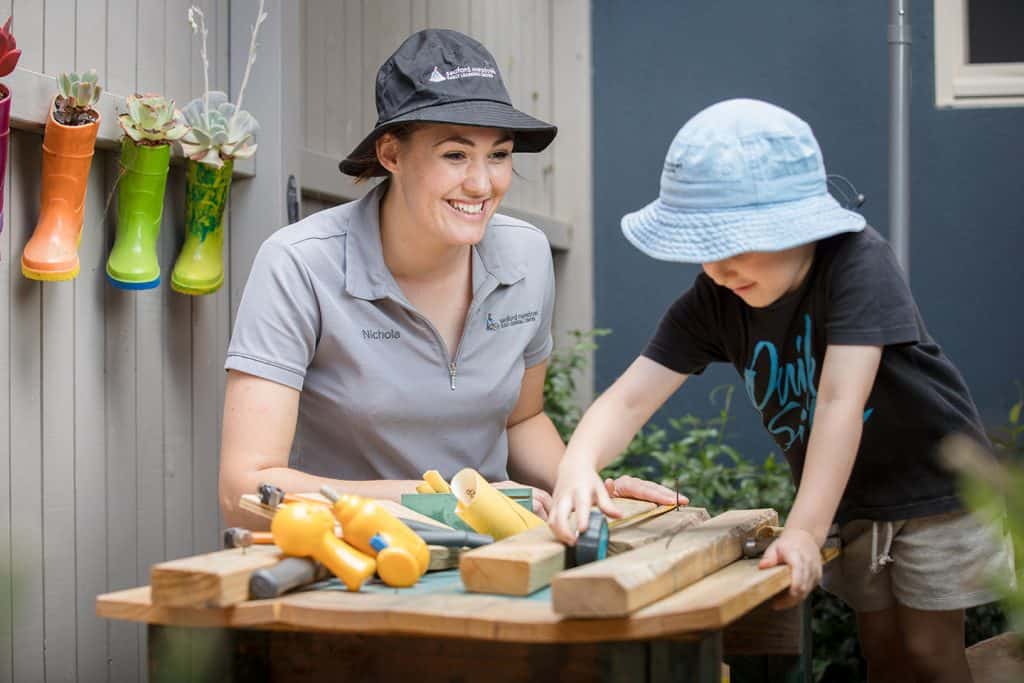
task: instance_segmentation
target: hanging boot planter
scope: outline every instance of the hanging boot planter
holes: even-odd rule
[[[82,232],[87,181],[101,116],[93,107],[99,99],[101,91],[95,70],[83,75],[62,73],[57,79],[60,93],[52,103],[44,134],[40,214],[33,236],[25,246],[21,260],[22,273],[26,278],[45,281],[71,280],[79,274],[80,264],[77,250]]]
[[[4,225],[4,186],[7,163],[11,98],[10,90],[4,85],[0,83],[0,233]],[[5,77],[13,71],[21,54],[21,50],[17,49],[15,39],[11,31],[12,17],[9,17],[0,30],[0,77]]]
[[[223,215],[229,192],[232,175],[233,163],[230,158],[218,167],[189,159],[187,163],[185,241],[172,273],[171,287],[182,294],[199,295],[211,293],[219,289],[224,279],[222,256],[224,236],[223,225]]]
[[[239,93],[238,105],[231,103],[224,92],[206,90],[204,95],[193,100],[183,110],[189,129],[179,143],[189,160],[186,184],[186,212],[185,241],[172,272],[171,287],[182,294],[201,295],[217,291],[223,283],[224,271],[222,254],[224,237],[223,214],[228,198],[234,159],[251,158],[257,149],[252,139],[258,128],[257,120],[240,106],[255,57],[256,39],[260,26],[267,17],[261,1],[251,38],[248,60]],[[195,6],[189,8],[189,20],[194,32],[202,33],[201,54],[208,85],[208,62],[206,50],[206,29],[203,13]]]
[[[121,174],[118,183],[118,220],[115,242],[106,265],[107,277],[111,284],[122,289],[149,289],[160,285],[160,270],[156,247],[160,226],[172,141],[180,138],[189,130],[182,113],[174,108],[174,102],[157,94],[127,96],[126,101],[128,112],[119,116],[119,123],[124,131],[120,160]]]

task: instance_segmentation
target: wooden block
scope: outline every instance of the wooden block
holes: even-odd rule
[[[641,523],[618,526],[610,531],[608,555],[617,555],[635,549],[659,539],[674,535],[684,530],[709,520],[710,516],[704,508],[681,507],[677,509],[672,506],[657,517],[645,519]]]
[[[428,545],[428,549],[430,554],[430,560],[428,566],[427,571],[437,571],[458,568],[462,549],[460,548],[453,548],[444,546]]]
[[[625,616],[672,593],[741,558],[743,540],[762,525],[777,524],[778,514],[772,509],[730,511],[676,535],[599,562],[565,571],[557,575],[552,582],[552,600],[555,613],[574,617],[606,617]]]
[[[253,546],[246,549],[230,549],[156,564],[151,569],[152,603],[158,606],[198,606],[225,607],[247,600],[249,596],[249,578],[255,570],[274,566],[283,556],[277,546]]]
[[[508,595],[525,596],[547,585],[555,575],[565,567],[566,546],[556,539],[548,525],[531,529],[498,542],[463,553],[459,565],[461,579],[467,591]]]
[[[520,596],[528,595],[548,585],[556,574],[565,569],[566,549],[546,525],[464,553],[459,565],[461,578],[467,591]],[[665,506],[662,514],[654,519],[645,517],[657,506],[649,502],[615,498],[615,503],[627,516],[617,521],[628,522],[639,516],[645,518],[636,526],[628,524],[610,531],[609,554],[630,550],[706,520],[710,517],[703,508],[680,508],[676,511],[673,506]]]

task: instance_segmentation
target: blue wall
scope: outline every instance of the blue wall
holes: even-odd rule
[[[615,334],[602,339],[596,365],[598,390],[605,389],[642,349],[664,309],[693,281],[697,267],[651,261],[630,246],[620,234],[619,217],[656,198],[664,152],[679,127],[691,116],[714,101],[740,96],[764,99],[789,109],[810,123],[820,141],[828,171],[849,177],[868,198],[862,210],[871,225],[888,235],[888,85],[887,2],[843,2],[839,0],[740,1],[593,0],[595,215],[595,286],[597,326],[613,328]],[[1018,393],[1013,380],[1024,380],[1024,305],[1024,108],[939,110],[934,105],[934,48],[932,2],[912,2],[912,234],[910,264],[912,287],[929,329],[966,377],[985,420],[998,425]],[[707,394],[719,383],[740,384],[733,368],[721,365],[690,381],[660,415],[711,414]],[[744,395],[736,394],[736,442],[748,456],[759,457],[774,449]]]

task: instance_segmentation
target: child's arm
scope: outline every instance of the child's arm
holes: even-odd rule
[[[559,468],[549,523],[556,536],[564,542],[572,544],[576,538],[577,530],[569,528],[569,515],[574,510],[581,511],[577,515],[578,532],[585,530],[587,522],[586,512],[595,501],[601,510],[614,517],[622,516],[610,501],[609,493],[597,472],[617,457],[628,445],[633,436],[660,406],[681,386],[688,376],[671,370],[652,360],[642,356],[635,360],[613,385],[596,400],[586,412],[571,438]],[[631,482],[637,486],[643,486],[645,482]]]
[[[791,565],[792,581],[789,593],[775,603],[777,607],[784,608],[796,604],[806,596],[820,580],[822,569],[820,551],[851,473],[861,439],[865,406],[875,380],[882,353],[882,346],[830,346],[826,349],[806,457],[797,495],[783,533],[766,551],[760,565],[763,569],[783,563]]]

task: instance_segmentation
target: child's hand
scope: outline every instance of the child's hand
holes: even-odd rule
[[[566,544],[573,545],[579,533],[585,531],[588,522],[590,506],[595,503],[607,515],[613,518],[619,518],[623,515],[611,502],[609,492],[598,474],[590,464],[567,457],[560,462],[551,511],[548,519],[549,525],[556,538]],[[570,514],[576,510],[576,525],[570,525]]]
[[[686,505],[690,502],[688,498],[658,483],[630,476],[626,475],[613,479],[605,479],[604,484],[610,496],[628,498],[652,502],[658,505]]]
[[[759,564],[759,568],[764,569],[787,563],[791,569],[792,579],[789,591],[777,598],[772,604],[775,609],[787,609],[800,603],[820,581],[822,574],[822,564],[819,546],[811,534],[801,529],[787,528],[766,550]]]

